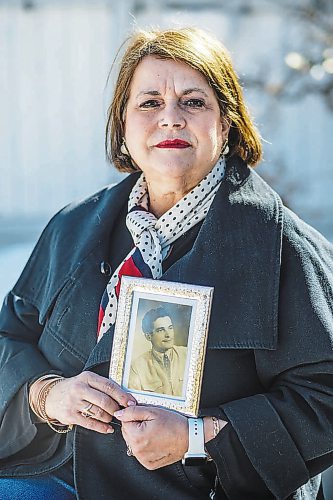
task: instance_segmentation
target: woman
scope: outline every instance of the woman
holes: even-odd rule
[[[13,493],[28,485],[37,492],[42,480],[56,499],[55,486],[63,488],[60,498],[129,498],[222,499],[321,498],[320,472],[332,464],[333,434],[332,271],[333,253],[330,243],[283,206],[280,199],[251,168],[261,159],[261,142],[244,105],[240,86],[226,51],[216,39],[197,29],[140,32],[132,37],[123,58],[107,125],[106,142],[109,157],[119,170],[131,173],[125,180],[59,212],[46,227],[22,275],[6,298],[1,315],[1,467],[0,498],[15,498]],[[138,405],[133,397],[107,378],[119,287],[122,273],[215,287],[200,405],[200,419],[196,420],[198,445],[211,460],[194,468],[180,462],[191,446],[192,421],[181,414],[156,407]],[[98,311],[98,335],[96,343],[96,327]]]

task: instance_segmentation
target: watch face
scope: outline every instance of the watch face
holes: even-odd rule
[[[207,456],[205,455],[203,456],[194,456],[186,457],[182,459],[182,464],[186,466],[197,466],[204,465],[207,461]]]

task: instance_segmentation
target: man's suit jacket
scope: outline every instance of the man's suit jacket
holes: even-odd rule
[[[135,359],[131,365],[128,387],[133,390],[146,391],[177,396],[182,396],[187,352],[187,348],[183,346],[174,346],[169,350],[173,352],[168,354],[170,358],[170,378],[162,364],[154,355],[152,349],[144,353]]]

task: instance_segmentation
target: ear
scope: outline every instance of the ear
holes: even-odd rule
[[[230,118],[226,116],[222,116],[221,118],[221,122],[222,128],[221,127],[223,139],[224,141],[228,136],[231,124],[231,122]]]
[[[145,336],[147,340],[151,342],[152,334],[148,333],[146,333]]]

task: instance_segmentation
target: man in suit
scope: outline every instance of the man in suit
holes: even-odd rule
[[[182,396],[183,389],[184,375],[187,351],[187,347],[174,345],[174,329],[172,320],[168,312],[162,307],[149,310],[144,316],[142,322],[142,330],[147,340],[151,342],[151,349],[138,357],[131,364],[129,380],[129,389],[153,392],[176,396]]]

